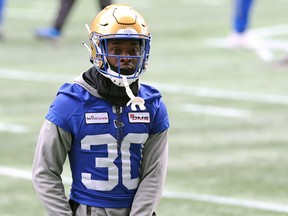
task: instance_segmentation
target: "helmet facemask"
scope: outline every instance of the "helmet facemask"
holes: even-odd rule
[[[90,43],[95,53],[94,58],[92,54],[92,62],[97,70],[104,76],[110,79],[116,86],[124,87],[123,76],[126,77],[129,85],[137,80],[141,74],[145,72],[148,64],[149,53],[150,49],[151,37],[149,36],[138,34],[131,34],[131,29],[126,29],[122,31],[126,32],[125,33],[102,35],[92,32],[90,36]],[[140,46],[140,53],[137,55],[132,55],[128,54],[124,55],[109,54],[108,49],[108,41],[112,40],[118,40],[137,41]],[[137,60],[137,63],[135,69],[131,70],[120,69],[120,62],[122,58],[131,59],[131,61]],[[117,58],[117,66],[110,64],[108,60],[110,58]]]

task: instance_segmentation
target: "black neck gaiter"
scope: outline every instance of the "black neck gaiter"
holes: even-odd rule
[[[110,79],[105,77],[100,73],[95,69],[97,68],[92,67],[83,74],[83,79],[91,86],[96,89],[99,95],[100,95],[114,105],[119,106],[126,106],[127,103],[130,99],[126,93],[125,87],[120,87],[114,84],[113,83]],[[129,86],[136,97],[138,94],[138,84],[139,80],[135,81]]]

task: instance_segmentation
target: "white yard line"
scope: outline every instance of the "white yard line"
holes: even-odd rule
[[[18,7],[13,7],[8,4],[6,16],[10,19],[31,20],[40,20],[45,21],[52,20],[54,16],[55,12],[57,14],[58,2],[54,1],[38,0],[33,3],[32,6],[26,7],[28,8]]]
[[[0,131],[3,131],[15,133],[25,133],[29,132],[29,130],[27,126],[24,126],[15,124],[11,124],[0,122]]]
[[[284,25],[279,25],[267,27],[253,29],[249,29],[249,32],[256,35],[263,40],[263,44],[261,45],[256,46],[253,48],[249,48],[252,50],[264,61],[272,61],[274,57],[273,56],[273,50],[278,50],[285,51],[285,53],[288,49],[288,41],[279,40],[273,39],[271,39],[271,37],[283,35],[287,35],[288,33],[288,24],[282,24]],[[231,48],[231,46],[228,41],[229,41],[227,36],[224,38],[212,38],[208,39],[205,43],[209,46],[212,47],[227,48]]]
[[[283,35],[287,35],[288,33],[288,24],[281,24],[283,25],[279,25],[266,27],[252,29],[250,30],[260,36],[265,37],[269,37]]]
[[[6,79],[26,81],[39,82],[65,82],[74,81],[72,80],[76,77],[75,76],[63,75],[48,73],[37,72],[27,71],[16,70],[6,69],[0,69],[0,78]]]
[[[8,7],[7,10],[7,18],[26,20],[38,20],[47,21],[52,20],[55,12],[54,10],[32,9],[16,8],[12,8]]]
[[[179,94],[195,96],[202,97],[218,98],[223,99],[227,99],[244,101],[259,102],[273,104],[279,104],[288,105],[288,97],[286,96],[279,95],[265,94],[261,94],[246,92],[230,91],[228,90],[200,87],[180,86],[167,84],[157,83],[153,83],[149,83],[160,89],[162,92],[174,94]]]
[[[229,205],[242,207],[256,209],[266,210],[275,212],[288,213],[288,206],[271,203],[265,202],[261,202],[253,200],[240,199],[228,197],[219,196],[204,194],[192,194],[172,192],[164,191],[163,196],[165,198],[190,200],[207,202],[225,205]]]
[[[213,6],[218,6],[223,5],[224,1],[222,0],[200,0],[202,1],[196,0],[182,0],[181,3],[185,5],[198,5]]]
[[[184,200],[208,202],[223,205],[229,205],[242,207],[246,208],[266,210],[275,212],[288,213],[288,206],[280,205],[272,203],[265,202],[261,202],[253,200],[240,199],[228,197],[219,196],[203,194],[181,193],[176,192],[164,191],[163,198],[172,199],[180,199]],[[0,175],[15,178],[27,180],[32,181],[32,176],[31,171],[23,170],[11,167],[0,166]],[[62,177],[64,184],[71,184],[71,178],[67,177]]]
[[[230,91],[228,90],[199,87],[182,86],[174,85],[159,83],[150,82],[148,83],[158,88],[163,92],[167,93],[187,95],[201,97],[206,97],[215,98],[236,100],[256,102],[266,103],[273,104],[279,104],[288,105],[288,98],[287,96],[267,94],[259,94],[247,92]],[[0,69],[0,79],[6,79],[30,81],[43,82],[71,82],[76,75],[71,75],[57,74],[37,72],[32,72],[16,70]]]
[[[197,113],[201,113],[211,115],[222,116],[226,117],[241,118],[247,118],[251,116],[251,115],[250,111],[241,109],[230,108],[222,107],[211,106],[195,104],[185,104],[181,106],[183,111],[186,112]]]
[[[267,49],[271,50],[275,50],[286,51],[288,50],[288,41],[283,40],[269,39],[265,39],[265,44]],[[231,48],[231,47],[228,42],[228,38],[226,37],[224,38],[211,38],[205,41],[205,42],[209,47],[224,48]]]
[[[29,171],[18,169],[10,167],[0,166],[0,175],[10,177],[21,179],[28,180],[32,180],[32,173]]]

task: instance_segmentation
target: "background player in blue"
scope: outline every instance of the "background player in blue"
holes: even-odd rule
[[[253,0],[235,0],[234,5],[233,25],[233,27],[234,31],[240,34],[245,32],[248,27],[250,19],[250,14],[252,6]]]
[[[148,216],[155,215],[155,209],[160,199],[166,175],[168,155],[168,135],[169,121],[166,107],[161,98],[159,91],[151,86],[140,83],[139,78],[146,69],[149,57],[151,37],[146,24],[141,15],[129,6],[123,5],[110,5],[100,12],[93,20],[91,26],[87,28],[89,32],[90,46],[89,50],[91,55],[90,59],[94,66],[81,74],[72,84],[65,83],[60,89],[55,99],[51,105],[39,135],[33,163],[33,183],[36,191],[48,215],[67,215],[122,216]],[[61,177],[64,162],[68,154],[73,181],[69,200],[65,197],[64,187]]]
[[[251,12],[254,0],[234,0],[234,2],[232,12],[233,12],[232,17],[232,33],[230,37],[230,39],[231,45],[237,47],[237,46],[242,47],[240,46],[244,47],[250,42],[246,40],[250,40],[249,39],[246,34],[248,30],[251,19]]]
[[[3,38],[3,23],[4,21],[3,22],[4,16],[4,10],[5,4],[5,0],[0,0],[0,39]]]
[[[258,35],[254,32],[249,30],[249,25],[251,22],[251,11],[255,0],[234,0],[233,12],[232,23],[232,32],[228,38],[228,46],[235,48],[246,48],[254,50],[261,59],[265,61],[269,61],[273,60],[273,54],[268,48],[265,40]]]
[[[58,39],[60,38],[63,31],[63,28],[66,22],[68,17],[71,12],[73,7],[75,4],[76,0],[61,0],[59,5],[59,9],[57,15],[54,20],[53,25],[53,26],[45,28],[37,28],[35,32],[35,36],[36,36],[43,39]],[[111,4],[112,4],[112,0],[98,0],[99,4],[101,10],[105,8],[107,6]]]

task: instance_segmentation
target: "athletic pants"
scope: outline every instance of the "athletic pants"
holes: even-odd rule
[[[56,18],[54,23],[54,27],[58,30],[61,31],[68,16],[71,11],[72,8],[76,0],[61,0],[61,4],[58,12],[58,16]],[[112,0],[98,0],[100,5],[100,9],[102,10],[103,9],[107,6],[112,3]]]
[[[5,2],[5,0],[0,0],[0,25],[1,25],[3,21],[3,17]]]
[[[253,1],[254,0],[235,0],[234,5],[233,24],[233,28],[235,32],[241,33],[245,31],[248,27],[249,23],[251,9]]]

